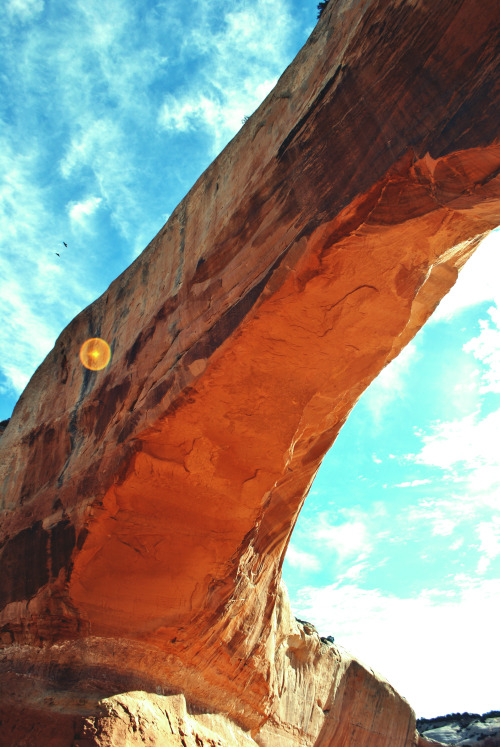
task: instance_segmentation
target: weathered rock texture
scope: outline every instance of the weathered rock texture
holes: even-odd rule
[[[22,395],[0,442],[1,528],[0,622],[3,645],[3,721],[15,730],[14,744],[37,718],[51,730],[45,744],[137,744],[132,725],[158,709],[158,730],[171,731],[168,743],[150,730],[150,744],[218,744],[206,734],[217,733],[222,744],[309,745],[408,747],[417,741],[414,716],[406,702],[372,672],[295,624],[279,585],[282,560],[298,513],[321,461],[362,391],[426,321],[479,241],[500,219],[500,187],[498,9],[497,0],[336,0],[330,3],[309,41],[250,120],[193,187],[162,230],[130,268],[66,328]],[[108,340],[114,353],[109,368],[95,374],[82,368],[77,355],[82,342],[94,335]],[[115,714],[124,712],[130,735],[126,742]],[[145,705],[143,692],[160,693]],[[54,713],[65,727],[50,726]],[[77,725],[77,709],[88,726]]]

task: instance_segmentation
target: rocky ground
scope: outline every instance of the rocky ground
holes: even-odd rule
[[[417,719],[417,727],[420,733],[428,739],[436,740],[444,744],[461,746],[472,745],[481,745],[481,747],[500,747],[500,711],[492,711],[482,715],[466,713],[460,714],[456,713],[430,719]]]

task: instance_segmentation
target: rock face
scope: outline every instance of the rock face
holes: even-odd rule
[[[317,469],[362,391],[426,321],[481,238],[499,222],[500,194],[498,3],[473,0],[337,0],[329,4],[308,42],[246,125],[201,177],[139,259],[65,329],[23,393],[0,440],[1,535],[0,612],[2,688],[10,694],[0,700],[3,736],[16,744],[32,744],[39,723],[45,745],[136,744],[141,733],[148,744],[232,744],[409,747],[418,741],[412,709],[381,678],[292,619],[280,579],[281,565],[294,523]],[[81,344],[90,337],[105,338],[113,351],[110,365],[100,373],[85,370],[77,357]]]

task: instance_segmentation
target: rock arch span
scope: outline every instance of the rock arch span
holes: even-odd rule
[[[172,744],[221,739],[223,744],[412,745],[416,740],[412,710],[386,683],[294,622],[279,582],[283,556],[297,515],[320,463],[362,391],[425,322],[483,236],[499,223],[500,183],[498,18],[495,2],[443,0],[436,8],[423,0],[331,2],[309,40],[261,106],[197,182],[141,256],[96,301],[73,320],[27,386],[0,441],[2,531],[0,595],[3,675],[11,693],[3,711],[12,732],[19,703],[56,725],[55,745],[66,727],[97,741],[104,728],[118,745],[117,692],[146,690],[167,716]],[[81,343],[94,335],[105,338],[113,349],[112,365],[100,373],[87,372],[77,361]],[[86,704],[76,727],[75,706],[39,705],[48,682],[53,691],[79,693]],[[136,722],[147,718],[133,695]],[[93,688],[103,697],[91,702],[85,694]],[[106,694],[113,698],[107,712],[101,701]]]

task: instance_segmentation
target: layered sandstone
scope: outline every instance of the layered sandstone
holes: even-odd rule
[[[172,715],[171,744],[179,744],[199,727],[198,744],[210,744],[210,731],[228,745],[231,728],[237,744],[387,746],[415,745],[415,719],[408,705],[382,680],[338,649],[326,646],[294,622],[279,584],[282,561],[297,515],[321,461],[362,391],[423,325],[485,233],[498,224],[500,212],[499,70],[497,5],[494,1],[338,0],[329,4],[308,42],[246,125],[201,177],[139,259],[65,329],[23,393],[0,440],[1,538],[0,613],[3,683],[11,700],[4,700],[2,719],[12,725],[21,711],[26,725],[44,713],[62,713],[78,745],[123,743],[110,725],[128,691],[130,723],[139,723],[144,693],[156,693],[149,705]],[[99,335],[112,347],[112,363],[102,372],[87,371],[77,356],[84,340]],[[71,744],[60,730],[47,744]],[[84,737],[75,731],[79,716],[89,723]],[[78,719],[72,698],[84,700]]]

